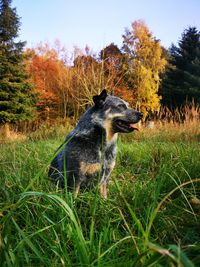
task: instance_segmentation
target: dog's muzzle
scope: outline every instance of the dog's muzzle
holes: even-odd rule
[[[129,109],[124,112],[123,116],[115,117],[113,121],[113,131],[116,132],[128,133],[139,129],[134,125],[137,123],[142,119],[143,115],[143,113],[130,109]]]

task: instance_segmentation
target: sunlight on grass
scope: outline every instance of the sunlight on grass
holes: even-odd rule
[[[0,189],[0,260],[1,266],[130,266],[200,266],[200,260],[199,230],[200,224],[200,189],[199,164],[200,160],[199,145],[193,135],[196,130],[190,128],[191,139],[183,137],[181,128],[175,136],[175,129],[164,139],[157,128],[154,133],[142,132],[140,138],[138,134],[120,138],[119,149],[116,168],[114,170],[109,188],[109,196],[106,201],[100,198],[97,188],[83,192],[75,199],[72,193],[63,191],[52,186],[47,176],[47,170],[52,157],[53,153],[62,141],[61,139],[51,138],[47,140],[27,140],[23,142],[5,144],[1,145],[0,166],[0,177],[2,185]],[[162,133],[167,136],[163,128]]]

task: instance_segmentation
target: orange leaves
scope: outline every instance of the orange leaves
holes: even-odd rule
[[[28,49],[26,52],[26,62],[27,69],[32,79],[34,85],[34,89],[39,95],[39,101],[37,105],[41,110],[45,110],[46,107],[52,108],[58,105],[62,102],[60,95],[60,91],[64,86],[64,77],[66,74],[66,68],[63,61],[59,59],[59,55],[54,49],[50,48],[46,45],[42,45],[34,49]]]

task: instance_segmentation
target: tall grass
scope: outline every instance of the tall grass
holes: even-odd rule
[[[53,153],[62,141],[60,137],[43,140],[40,135],[36,141],[36,136],[23,142],[5,144],[1,145],[0,164],[0,177],[1,181],[0,196],[0,266],[142,266],[200,266],[200,260],[200,164],[200,157],[198,140],[199,132],[196,124],[193,129],[188,128],[188,132],[175,127],[144,131],[139,134],[123,137],[119,141],[119,149],[116,168],[115,167],[109,187],[109,196],[107,200],[100,199],[98,188],[81,193],[76,199],[70,192],[63,191],[51,185],[47,177],[47,169],[52,157]]]

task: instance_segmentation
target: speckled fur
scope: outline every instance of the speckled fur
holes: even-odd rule
[[[62,187],[66,186],[78,193],[80,187],[85,184],[87,185],[93,181],[98,180],[100,185],[100,192],[103,197],[107,198],[107,186],[110,174],[115,164],[115,160],[117,152],[117,139],[118,131],[115,126],[114,121],[117,118],[124,118],[132,121],[135,123],[139,121],[142,117],[141,113],[128,108],[128,104],[123,100],[115,96],[109,95],[104,89],[101,94],[93,97],[94,105],[87,110],[83,115],[77,125],[68,135],[65,141],[56,152],[56,155],[51,164],[49,171],[49,176],[54,183],[58,184]]]

